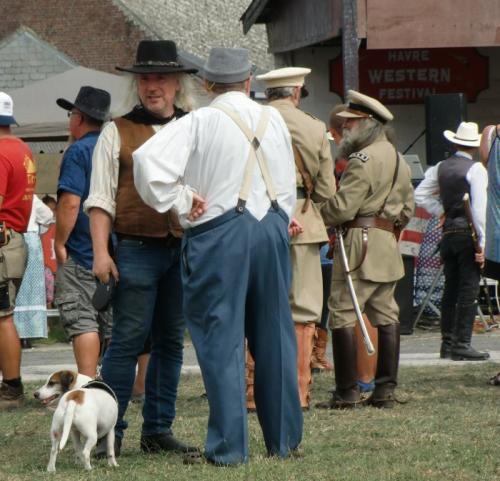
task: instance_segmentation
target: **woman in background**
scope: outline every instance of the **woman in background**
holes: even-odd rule
[[[14,313],[14,322],[20,339],[24,347],[29,347],[29,338],[47,338],[47,320],[44,265],[42,247],[40,237],[40,229],[53,222],[53,212],[34,194],[32,210],[27,230],[24,236],[27,247],[28,255],[27,265],[16,302],[16,307]]]

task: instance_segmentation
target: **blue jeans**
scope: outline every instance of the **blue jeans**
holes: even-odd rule
[[[104,356],[102,368],[102,379],[110,385],[117,395],[119,406],[118,419],[115,430],[116,436],[121,437],[128,424],[123,418],[132,393],[138,356],[142,351],[146,340],[151,331],[151,355],[147,371],[142,433],[148,435],[171,432],[171,426],[175,417],[175,406],[183,356],[183,338],[185,325],[182,313],[182,289],[180,273],[180,249],[165,246],[164,241],[157,240],[147,241],[123,239],[117,245],[117,265],[120,276],[113,302],[114,317],[111,343]]]

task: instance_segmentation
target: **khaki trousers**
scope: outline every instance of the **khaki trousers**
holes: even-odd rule
[[[291,245],[290,249],[292,266],[292,282],[290,294],[290,303],[294,322],[299,323],[305,323],[310,322],[319,323],[322,311],[323,299],[322,274],[318,243],[312,244],[303,244]]]

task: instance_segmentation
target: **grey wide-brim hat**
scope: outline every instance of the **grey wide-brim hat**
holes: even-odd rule
[[[80,89],[74,102],[71,102],[63,98],[58,98],[56,101],[57,105],[66,110],[70,111],[75,108],[93,119],[100,121],[104,121],[108,118],[111,101],[111,97],[108,91],[90,86],[83,86]]]
[[[252,65],[249,59],[249,50],[241,48],[212,48],[203,69],[204,77],[207,81],[224,84],[240,82],[249,79],[252,69]]]

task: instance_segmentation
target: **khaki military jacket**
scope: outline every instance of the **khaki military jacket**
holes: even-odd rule
[[[325,225],[320,212],[321,205],[333,195],[336,190],[333,172],[333,164],[329,142],[326,136],[326,127],[324,123],[295,107],[289,99],[280,99],[268,103],[280,112],[290,132],[293,142],[301,154],[305,165],[314,182],[314,190],[311,196],[312,201],[306,213],[301,212],[306,199],[298,199],[295,210],[294,216],[303,227],[305,232],[291,239],[291,244],[305,244],[325,242],[328,238]],[[303,179],[296,167],[297,188],[303,187]]]
[[[406,225],[413,213],[414,201],[410,170],[403,157],[399,155],[399,172],[393,188],[389,194],[395,171],[396,150],[383,134],[373,143],[359,152],[350,155],[346,169],[341,179],[338,192],[322,207],[322,213],[327,225],[341,225],[359,216],[373,216],[377,214],[389,193],[384,209],[379,215],[394,222]],[[376,282],[390,282],[400,279],[404,274],[403,263],[395,235],[390,232],[371,227],[368,232],[368,246],[365,259],[360,268],[351,273],[353,277]],[[354,228],[349,230],[344,239],[350,269],[355,268],[361,260],[362,252],[362,228]],[[338,280],[345,278],[340,257],[335,251],[334,260],[333,279]]]

